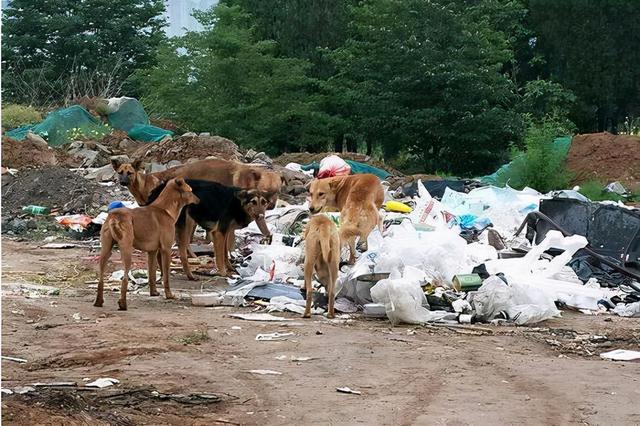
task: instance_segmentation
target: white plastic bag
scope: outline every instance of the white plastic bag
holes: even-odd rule
[[[415,324],[423,324],[429,322],[445,319],[454,319],[458,315],[442,311],[430,311],[424,306],[428,306],[425,296],[418,282],[403,278],[397,279],[387,279],[379,281],[371,290],[371,295],[374,302],[384,305],[387,316],[393,326],[400,323]]]
[[[623,304],[619,304],[614,308],[613,312],[618,315],[624,317],[640,317],[640,302],[637,302],[625,305]]]
[[[317,177],[320,179],[331,177],[340,176],[346,176],[351,173],[351,169],[348,163],[346,163],[343,159],[336,155],[331,155],[324,158],[320,161],[319,170]]]
[[[408,216],[416,229],[428,231],[446,227],[447,221],[445,218],[445,212],[443,207],[439,201],[435,200],[424,186],[420,180],[417,182],[418,192],[418,197],[415,208]]]

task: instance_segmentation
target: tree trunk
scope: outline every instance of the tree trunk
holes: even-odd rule
[[[367,156],[371,156],[372,154],[373,146],[373,142],[371,138],[367,138],[366,141],[366,154]]]
[[[343,145],[344,135],[341,133],[340,133],[335,137],[334,142],[334,152],[339,153],[341,153],[343,149]]]
[[[357,151],[357,141],[355,138],[351,137],[347,137],[346,140],[347,147],[347,151],[350,152],[356,153]]]

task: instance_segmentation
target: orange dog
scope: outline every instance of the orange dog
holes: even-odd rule
[[[378,210],[382,205],[384,200],[384,190],[379,179],[374,174],[359,174],[354,175],[313,180],[310,185],[310,213],[316,213],[325,208],[339,210],[341,214],[340,239],[343,246],[348,245],[350,250],[349,264],[355,264],[356,242],[356,236],[365,243],[369,234],[377,225],[382,229],[381,219]]]
[[[156,257],[160,259],[165,296],[168,300],[173,298],[169,284],[171,249],[175,236],[175,224],[183,207],[189,204],[196,204],[200,201],[192,192],[191,188],[182,179],[178,178],[170,181],[157,199],[151,205],[134,209],[120,208],[111,211],[101,229],[101,250],[99,270],[99,280],[96,300],[94,306],[103,307],[104,271],[114,245],[118,245],[124,265],[124,276],[121,284],[120,297],[118,301],[119,310],[127,310],[126,296],[128,285],[128,274],[131,266],[132,254],[134,248],[148,253],[149,292],[151,296],[157,296],[156,281]]]
[[[340,258],[340,240],[338,231],[335,225],[330,219],[323,215],[316,215],[311,218],[304,232],[305,250],[304,278],[306,293],[306,306],[304,314],[304,318],[309,318],[313,295],[312,277],[315,270],[319,281],[326,288],[328,299],[328,318],[334,318],[334,310],[335,286],[338,275]]]

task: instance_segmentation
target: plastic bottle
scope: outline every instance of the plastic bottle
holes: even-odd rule
[[[26,212],[32,215],[45,215],[49,213],[49,209],[46,207],[33,205],[29,205],[22,208],[22,211]]]

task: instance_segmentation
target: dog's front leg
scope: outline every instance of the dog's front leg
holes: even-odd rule
[[[216,231],[212,231],[212,237],[214,245],[215,258],[218,271],[219,275],[224,276],[229,276],[230,272],[227,269],[227,251],[225,235],[224,233],[218,230],[214,230]]]
[[[179,255],[184,272],[189,280],[198,281],[191,271],[188,259],[190,248],[190,242],[192,234],[195,229],[195,222],[187,213],[185,225],[176,224],[176,232],[178,243],[178,247]]]

